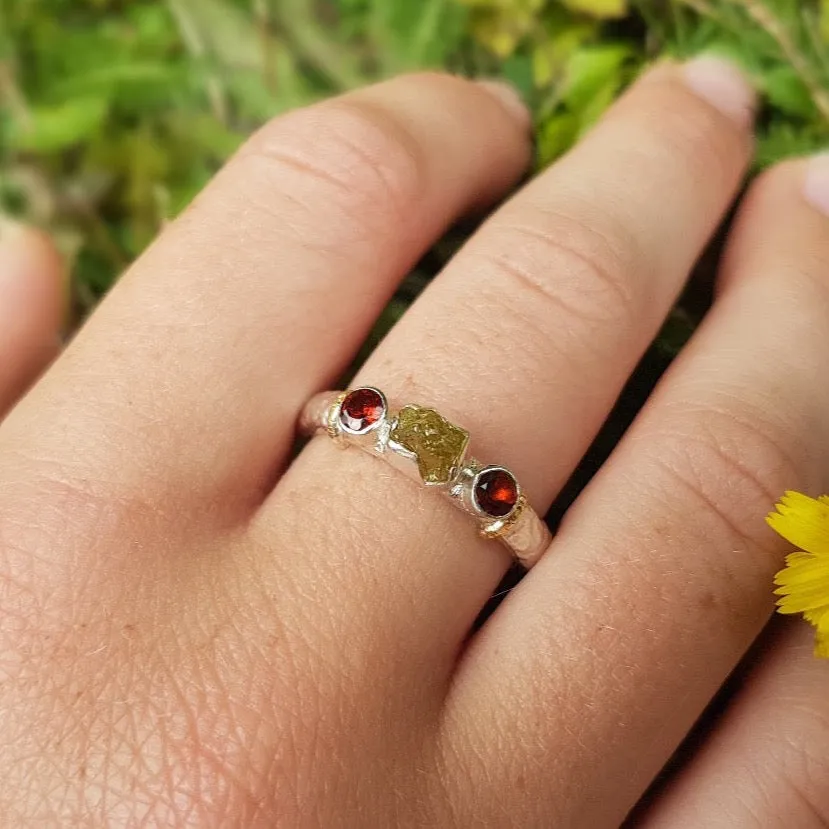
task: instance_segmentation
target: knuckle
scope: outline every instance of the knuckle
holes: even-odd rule
[[[636,316],[638,301],[635,284],[629,277],[635,255],[629,248],[614,241],[616,234],[602,232],[598,227],[588,227],[564,214],[550,213],[537,223],[508,222],[494,230],[487,244],[486,256],[497,277],[505,283],[501,294],[516,305],[522,316],[531,316],[533,307],[546,322],[543,327],[547,331],[551,312],[566,321],[573,335],[583,341],[584,335],[611,322],[624,324]]]
[[[428,183],[427,157],[417,141],[392,113],[381,106],[356,100],[343,99],[292,113],[269,124],[253,137],[240,154],[240,162],[255,165],[255,180],[273,180],[277,191],[299,204],[317,210],[321,208],[337,212],[352,222],[374,225],[388,220],[388,214],[402,219],[422,193]]]
[[[759,411],[744,410],[739,413],[725,407],[708,406],[703,410],[686,410],[668,431],[664,431],[652,443],[651,456],[679,489],[682,497],[688,497],[702,508],[699,514],[714,520],[719,536],[725,534],[738,549],[753,553],[759,550],[768,554],[769,566],[777,559],[776,548],[768,535],[763,519],[781,492],[802,476],[792,455],[786,448],[786,440],[777,423],[773,424]],[[698,526],[708,528],[710,524],[703,520]],[[690,506],[683,502],[683,511],[687,512]]]

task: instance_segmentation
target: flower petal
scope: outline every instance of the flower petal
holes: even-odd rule
[[[802,613],[805,616],[813,614],[819,616],[829,611],[829,603],[827,603],[825,596],[812,596],[795,594],[793,595],[783,595],[777,602],[778,612],[785,615],[798,614]],[[775,591],[779,594],[780,591]]]
[[[786,558],[786,567],[777,574],[774,580],[777,587],[775,594],[782,597],[778,600],[779,611],[785,614],[814,612],[829,608],[829,557],[819,557],[806,553],[793,553]]]
[[[788,491],[776,506],[777,511],[769,515],[766,520],[772,529],[795,546],[814,555],[829,558],[829,499],[825,496],[819,499],[814,499],[797,492]]]
[[[820,627],[825,624],[829,625],[829,607],[825,607],[819,609],[807,611],[803,613],[804,618],[811,624],[816,627]]]
[[[827,573],[827,560],[816,556],[810,553],[796,552],[787,556],[785,560],[786,567],[775,575],[775,583],[779,585],[794,585],[811,582],[817,575],[819,577]]]

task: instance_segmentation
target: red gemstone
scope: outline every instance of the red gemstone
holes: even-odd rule
[[[340,421],[343,427],[353,433],[363,433],[369,431],[384,415],[386,406],[382,395],[374,389],[368,388],[360,388],[349,393],[342,402],[340,410]]]
[[[485,470],[479,475],[475,485],[474,494],[475,501],[481,510],[492,517],[500,518],[509,514],[514,508],[518,499],[518,485],[513,475],[504,469],[495,468],[493,469]]]

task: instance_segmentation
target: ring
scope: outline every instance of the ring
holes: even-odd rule
[[[382,458],[409,477],[441,492],[458,508],[478,519],[482,537],[501,540],[524,568],[529,569],[538,561],[552,540],[548,527],[529,504],[512,472],[504,466],[483,464],[467,454],[470,436],[467,431],[445,419],[434,409],[416,405],[407,405],[394,412],[390,409],[385,394],[373,387],[361,387],[345,392],[330,391],[318,394],[309,401],[300,418],[299,431],[308,437],[326,433],[341,448],[353,445]]]

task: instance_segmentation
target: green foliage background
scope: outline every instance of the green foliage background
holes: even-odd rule
[[[184,206],[252,129],[277,113],[375,79],[419,67],[445,67],[457,72],[507,78],[521,89],[536,113],[538,165],[547,164],[567,149],[646,63],[665,55],[683,57],[711,49],[738,59],[766,97],[758,142],[758,165],[829,146],[829,0],[120,0],[0,0],[0,212],[24,217],[51,230],[72,264],[72,291],[75,319],[80,319],[166,222]],[[453,245],[450,240],[404,286],[386,323],[396,316]],[[693,302],[672,321],[692,326]],[[683,331],[667,329],[663,340],[683,339]]]

